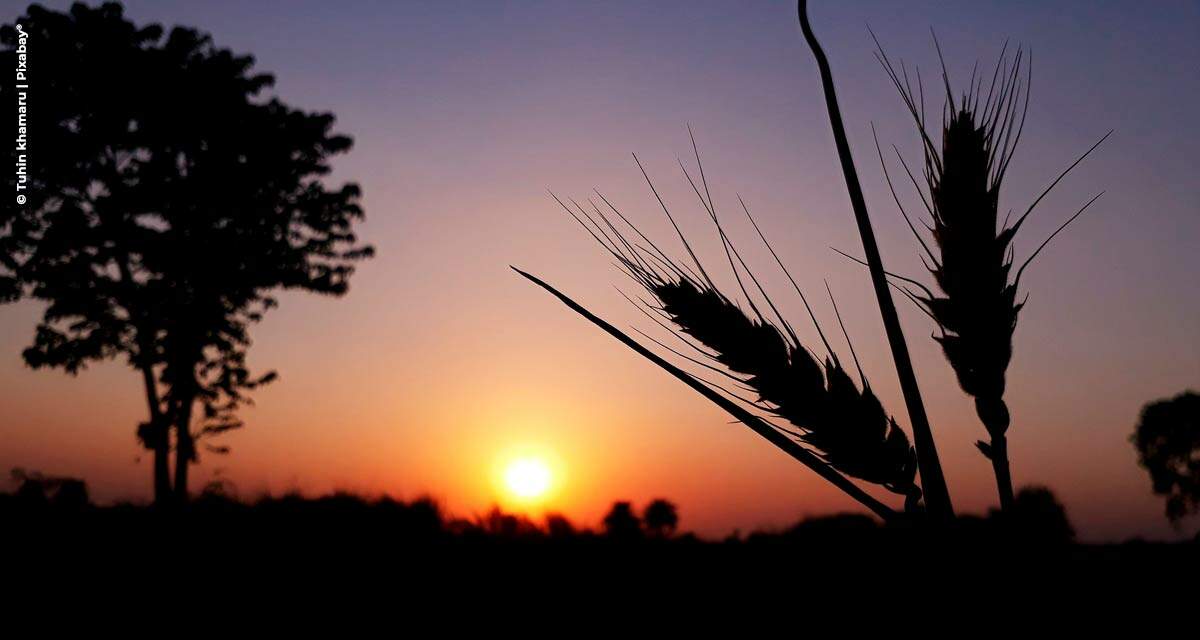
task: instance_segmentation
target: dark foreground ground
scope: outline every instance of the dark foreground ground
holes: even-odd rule
[[[54,637],[53,631],[83,629],[100,637],[147,629],[157,636],[250,635],[350,638],[486,635],[564,637],[570,635],[757,638],[778,636],[859,637],[877,629],[890,635],[991,637],[1000,629],[1077,638],[1084,629],[1132,629],[1141,637],[1194,635],[1195,582],[1200,572],[1200,545],[1133,542],[1115,545],[1076,545],[1064,511],[1044,495],[1027,494],[1017,518],[965,517],[948,527],[884,526],[867,516],[848,514],[806,520],[782,530],[709,541],[646,521],[636,509],[606,519],[598,530],[581,528],[560,517],[538,522],[496,510],[470,519],[448,517],[433,500],[365,499],[351,495],[266,497],[249,503],[206,491],[186,506],[162,509],[135,505],[97,506],[88,502],[84,485],[34,478],[12,494],[0,494],[0,634],[23,628]],[[1113,619],[1134,620],[1135,627],[1118,626]]]
[[[533,581],[548,589],[571,589],[573,585],[611,583],[635,590],[654,586],[759,585],[782,578],[792,589],[831,579],[873,589],[886,584],[880,598],[914,577],[935,573],[965,579],[981,575],[1005,575],[1026,583],[1035,575],[1040,588],[1092,581],[1126,580],[1125,585],[1161,586],[1160,576],[1174,575],[1194,583],[1200,564],[1200,545],[1135,542],[1110,545],[1077,545],[1064,512],[1047,502],[1026,501],[1027,508],[1018,519],[966,517],[945,528],[918,524],[885,526],[866,516],[848,514],[805,520],[783,530],[707,541],[669,527],[650,527],[636,517],[609,518],[599,530],[581,528],[558,516],[540,522],[495,510],[473,519],[448,518],[433,500],[399,501],[386,498],[371,500],[341,494],[312,499],[294,495],[242,502],[218,493],[204,493],[185,507],[162,509],[132,505],[99,507],[89,503],[82,488],[30,486],[0,497],[0,557],[9,569],[25,564],[44,579],[78,574],[95,579],[162,571],[190,580],[223,579],[225,589],[249,587],[259,580],[305,583],[319,576],[342,576],[321,581],[327,587],[342,579],[360,584],[364,575],[380,580],[503,591],[514,582]]]

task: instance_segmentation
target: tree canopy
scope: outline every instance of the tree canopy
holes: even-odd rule
[[[647,531],[657,538],[667,538],[673,535],[678,525],[679,519],[676,506],[671,502],[665,499],[659,498],[652,501],[645,507],[642,520]]]
[[[1139,455],[1139,462],[1150,474],[1154,493],[1166,497],[1166,514],[1171,521],[1176,523],[1188,514],[1200,511],[1200,394],[1189,390],[1175,397],[1150,403],[1143,408],[1139,422],[1131,439]]]

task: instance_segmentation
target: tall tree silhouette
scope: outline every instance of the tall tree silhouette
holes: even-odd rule
[[[334,115],[299,111],[266,94],[274,77],[253,71],[253,58],[215,47],[209,35],[178,26],[167,34],[157,25],[138,27],[126,19],[119,4],[107,3],[94,9],[77,3],[65,14],[33,6],[18,21],[38,45],[39,109],[30,144],[45,150],[32,165],[28,239],[9,262],[28,294],[49,304],[24,359],[33,367],[60,367],[74,374],[91,361],[122,356],[141,374],[150,417],[137,434],[154,455],[155,498],[160,503],[171,493],[186,500],[189,465],[197,459],[197,441],[241,426],[236,410],[249,400],[247,392],[274,378],[273,372],[254,377],[247,368],[248,327],[277,304],[272,292],[290,288],[334,295],[345,293],[355,261],[371,256],[372,248],[359,244],[351,225],[362,217],[357,184],[327,189],[328,158],[351,148],[350,138],[331,133]],[[10,24],[0,32],[5,56],[12,56],[15,30]],[[171,432],[176,446],[174,488],[167,473]]]
[[[1166,514],[1173,523],[1177,523],[1188,514],[1200,511],[1200,394],[1190,390],[1172,398],[1149,403],[1142,410],[1139,422],[1131,439],[1139,455],[1139,462],[1150,474],[1154,493],[1166,497]]]

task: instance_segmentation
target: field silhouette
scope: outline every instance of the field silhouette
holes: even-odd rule
[[[519,545],[547,543],[570,546],[671,545],[675,546],[758,545],[860,549],[913,543],[922,536],[917,522],[888,525],[876,518],[856,513],[807,518],[780,530],[733,533],[719,540],[705,540],[680,528],[679,510],[668,500],[656,499],[640,508],[627,501],[615,501],[605,518],[594,526],[576,523],[554,512],[538,520],[497,507],[468,518],[446,513],[436,500],[428,497],[404,501],[385,496],[371,498],[344,492],[312,497],[291,493],[245,501],[229,493],[226,484],[213,483],[184,506],[169,510],[127,502],[101,507],[89,501],[86,483],[78,479],[53,477],[17,469],[10,474],[15,491],[0,494],[0,519],[17,524],[29,537],[81,532],[105,541],[144,537],[136,533],[141,527],[176,527],[201,540],[225,530],[268,537],[303,532],[303,537],[351,540],[380,545],[401,543],[472,545]],[[1028,548],[1061,548],[1074,544],[1075,534],[1064,509],[1049,490],[1032,486],[1018,491],[1013,517],[996,510],[983,517],[963,516],[947,542],[967,544],[1000,536],[1013,537]]]

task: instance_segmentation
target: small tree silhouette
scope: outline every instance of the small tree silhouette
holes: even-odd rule
[[[49,507],[61,512],[81,512],[89,507],[89,496],[85,481],[75,478],[48,476],[36,471],[27,471],[21,468],[13,468],[10,473],[13,483],[17,485],[16,497],[24,508],[42,508]]]
[[[1016,492],[1013,502],[1007,509],[992,512],[991,517],[1001,523],[1009,536],[1019,542],[1039,544],[1066,544],[1074,541],[1075,531],[1070,522],[1065,508],[1050,489],[1042,486],[1026,486]]]
[[[1138,425],[1130,439],[1139,454],[1139,464],[1149,471],[1154,494],[1166,497],[1166,515],[1173,524],[1178,524],[1181,519],[1200,510],[1200,394],[1188,390],[1175,397],[1150,403],[1143,408]]]
[[[561,539],[568,539],[574,537],[577,533],[574,526],[566,516],[556,513],[546,514],[545,521],[545,526],[547,534],[552,538]]]
[[[652,501],[645,509],[643,513],[643,521],[645,528],[650,535],[656,538],[663,539],[671,537],[677,529],[679,519],[676,506],[668,500],[659,498]]]
[[[493,506],[487,513],[478,518],[477,525],[479,529],[489,535],[504,539],[516,539],[535,536],[541,532],[536,524],[524,515],[504,513],[498,506]]]
[[[359,245],[350,227],[362,216],[356,184],[328,190],[320,179],[329,172],[328,157],[349,150],[351,139],[330,132],[334,116],[301,112],[262,94],[274,84],[272,76],[253,72],[253,58],[217,48],[207,34],[176,26],[167,36],[159,25],[140,27],[125,19],[120,4],[106,3],[95,9],[77,3],[65,14],[32,5],[18,22],[38,45],[39,112],[31,138],[44,151],[32,165],[28,203],[19,211],[4,209],[0,223],[21,224],[22,240],[8,245],[0,275],[9,270],[30,296],[49,303],[25,359],[31,367],[61,367],[73,375],[91,361],[124,356],[141,374],[150,416],[137,432],[145,446],[155,452],[155,499],[161,503],[171,492],[186,500],[189,465],[196,460],[196,441],[242,426],[236,415],[249,392],[275,375],[252,376],[245,365],[249,326],[276,304],[272,291],[286,287],[340,296],[346,291],[355,260],[371,256],[371,248]],[[0,60],[13,61],[17,36],[13,25],[0,28]],[[174,488],[168,475],[169,433],[174,430],[176,457]],[[0,93],[11,94],[13,79],[9,73],[0,78]]]
[[[603,527],[606,535],[617,540],[630,540],[640,538],[642,533],[641,523],[630,502],[626,501],[619,501],[614,503],[603,521]]]

